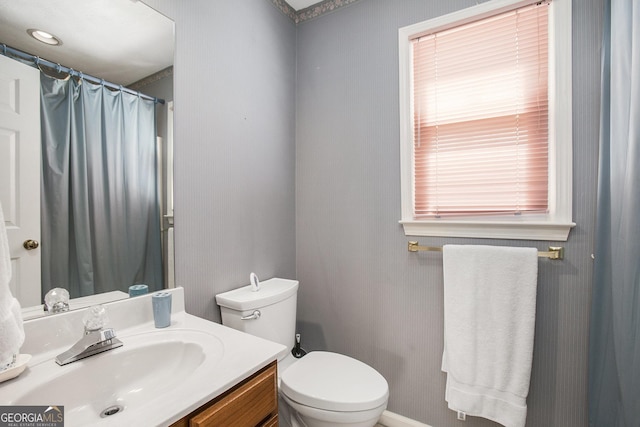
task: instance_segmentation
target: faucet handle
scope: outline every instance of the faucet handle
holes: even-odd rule
[[[69,293],[66,289],[62,288],[53,288],[47,292],[44,298],[45,304],[45,310],[51,313],[57,313],[64,312],[69,310]]]
[[[96,305],[87,309],[83,317],[84,328],[86,334],[95,331],[103,329],[108,322],[109,321],[105,307],[102,305]]]

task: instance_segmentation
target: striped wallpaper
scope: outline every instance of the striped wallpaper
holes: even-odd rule
[[[176,284],[184,287],[188,312],[219,322],[220,316],[214,301],[215,294],[247,283],[250,270],[265,278],[276,276],[300,279],[298,326],[305,349],[326,349],[357,357],[380,371],[390,383],[389,410],[435,427],[483,427],[497,424],[471,416],[462,424],[444,403],[444,374],[439,370],[442,352],[442,258],[438,253],[408,253],[400,219],[397,28],[473,5],[477,0],[362,0],[297,23],[268,0],[146,0],[176,22],[175,103],[175,202]],[[603,0],[573,1],[573,68],[574,222],[563,262],[540,261],[533,373],[529,397],[527,427],[583,427],[587,425],[587,357],[598,145],[600,38]],[[421,244],[470,243],[546,247],[550,242],[422,238]]]
[[[445,376],[440,369],[443,341],[443,298],[441,253],[409,253],[406,248],[408,239],[397,222],[400,218],[398,91],[398,28],[476,4],[476,0],[362,0],[346,8],[297,25],[296,208],[297,273],[301,288],[299,299],[299,328],[307,347],[342,352],[370,363],[388,379],[391,389],[389,410],[436,427],[463,426],[473,427],[494,426],[494,422],[472,417],[462,424],[444,401]],[[583,427],[587,425],[587,359],[598,145],[600,44],[602,11],[602,0],[573,1],[573,72],[574,220],[577,224],[566,243],[566,259],[562,262],[540,260],[533,374],[528,402],[528,427]],[[437,246],[447,243],[465,243],[530,246],[545,250],[549,242],[422,238],[420,244]]]

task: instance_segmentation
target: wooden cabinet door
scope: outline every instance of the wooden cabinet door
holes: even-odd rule
[[[222,399],[215,403],[205,410],[192,418],[188,424],[192,427],[212,427],[217,426],[254,427],[259,425],[275,411],[277,412],[278,403],[277,399],[278,385],[275,367],[259,373],[248,382],[233,390]]]
[[[278,425],[277,408],[277,367],[275,361],[269,366],[217,398],[207,405],[179,421],[173,426],[184,426],[183,422],[188,419],[189,427],[219,427],[223,426],[244,427],[270,427]]]

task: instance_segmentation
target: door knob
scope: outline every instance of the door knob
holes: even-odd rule
[[[28,250],[33,250],[38,248],[39,246],[39,242],[35,240],[29,239],[30,240],[25,240],[23,244],[23,247]]]

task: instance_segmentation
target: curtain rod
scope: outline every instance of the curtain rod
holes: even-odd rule
[[[121,91],[141,97],[142,99],[151,100],[155,103],[165,104],[165,100],[147,95],[137,91],[132,90],[121,85],[105,81],[105,80],[86,74],[39,57],[11,47],[3,43],[0,52],[5,56],[9,57],[14,56],[31,62],[33,67],[38,68],[40,64],[44,65],[55,70],[59,73],[67,73],[71,76],[76,77],[117,90]]]
[[[552,260],[564,260],[564,247],[549,246],[549,251],[538,251],[538,258],[548,258]],[[443,248],[440,246],[436,247],[432,246],[419,246],[419,241],[408,241],[408,251],[413,252],[423,251],[427,251],[442,252]]]

